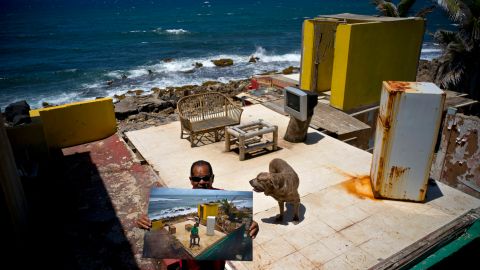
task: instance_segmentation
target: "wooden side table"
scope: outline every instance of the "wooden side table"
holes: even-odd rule
[[[234,126],[226,127],[225,138],[225,151],[227,152],[231,151],[231,145],[234,144],[239,148],[239,158],[242,162],[245,158],[245,154],[251,152],[256,151],[260,149],[266,148],[271,146],[273,151],[277,150],[278,145],[278,127],[262,120],[258,120],[246,124],[242,124]],[[273,140],[270,141],[263,138],[263,135],[267,134],[272,133]]]

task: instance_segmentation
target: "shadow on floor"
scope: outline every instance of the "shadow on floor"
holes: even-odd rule
[[[31,258],[37,267],[45,263],[46,268],[79,269],[138,269],[130,244],[125,235],[96,165],[92,161],[89,152],[64,156],[59,151],[53,154],[53,159],[49,167],[45,168],[38,178],[24,181],[25,192],[30,208],[30,237],[31,241],[25,258]]]
[[[283,221],[276,221],[276,215],[268,218],[263,218],[261,219],[263,222],[273,224],[288,225],[289,222],[294,222],[292,223],[296,225],[302,222],[303,222],[305,215],[306,210],[305,206],[301,203],[300,202],[299,209],[299,221],[293,221],[294,211],[293,207],[294,208],[292,203],[286,203],[286,209],[285,209]],[[278,210],[278,214],[279,212],[279,208],[277,208]]]

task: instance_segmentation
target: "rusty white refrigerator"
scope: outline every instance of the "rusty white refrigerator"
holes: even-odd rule
[[[370,173],[373,192],[376,198],[383,198],[414,201],[424,201],[427,190],[428,179],[435,146],[442,117],[442,113],[446,94],[433,83],[386,81],[382,85],[380,105],[375,136],[375,143],[372,164]]]

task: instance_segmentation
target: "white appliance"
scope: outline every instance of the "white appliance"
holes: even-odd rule
[[[212,236],[214,235],[215,225],[215,216],[207,216],[207,235]]]
[[[413,82],[383,81],[380,104],[375,137],[375,144],[370,175],[374,197],[414,201],[423,201],[425,198],[434,149],[442,117],[443,106],[446,94],[433,83]]]

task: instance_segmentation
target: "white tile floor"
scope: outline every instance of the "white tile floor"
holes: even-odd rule
[[[479,200],[440,183],[429,188],[427,203],[417,203],[371,199],[365,196],[365,183],[350,182],[352,177],[369,175],[371,154],[310,129],[308,143],[292,144],[281,139],[288,124],[288,118],[259,105],[245,107],[241,122],[247,122],[261,118],[279,127],[279,145],[281,150],[239,162],[238,155],[234,152],[224,152],[224,141],[192,148],[186,139],[181,140],[179,122],[127,133],[128,137],[143,156],[158,172],[163,181],[170,187],[191,188],[188,178],[191,163],[200,159],[205,159],[212,163],[215,175],[215,186],[223,189],[240,190],[252,190],[247,181],[253,178],[260,172],[268,170],[268,163],[274,158],[282,158],[292,165],[300,177],[301,213],[302,221],[296,224],[287,219],[283,224],[272,223],[272,218],[279,212],[277,202],[272,198],[254,192],[254,219],[259,223],[260,231],[254,242],[254,260],[250,262],[231,262],[238,269],[365,269],[392,255],[471,209],[480,206]],[[349,186],[357,190],[353,194]]]

